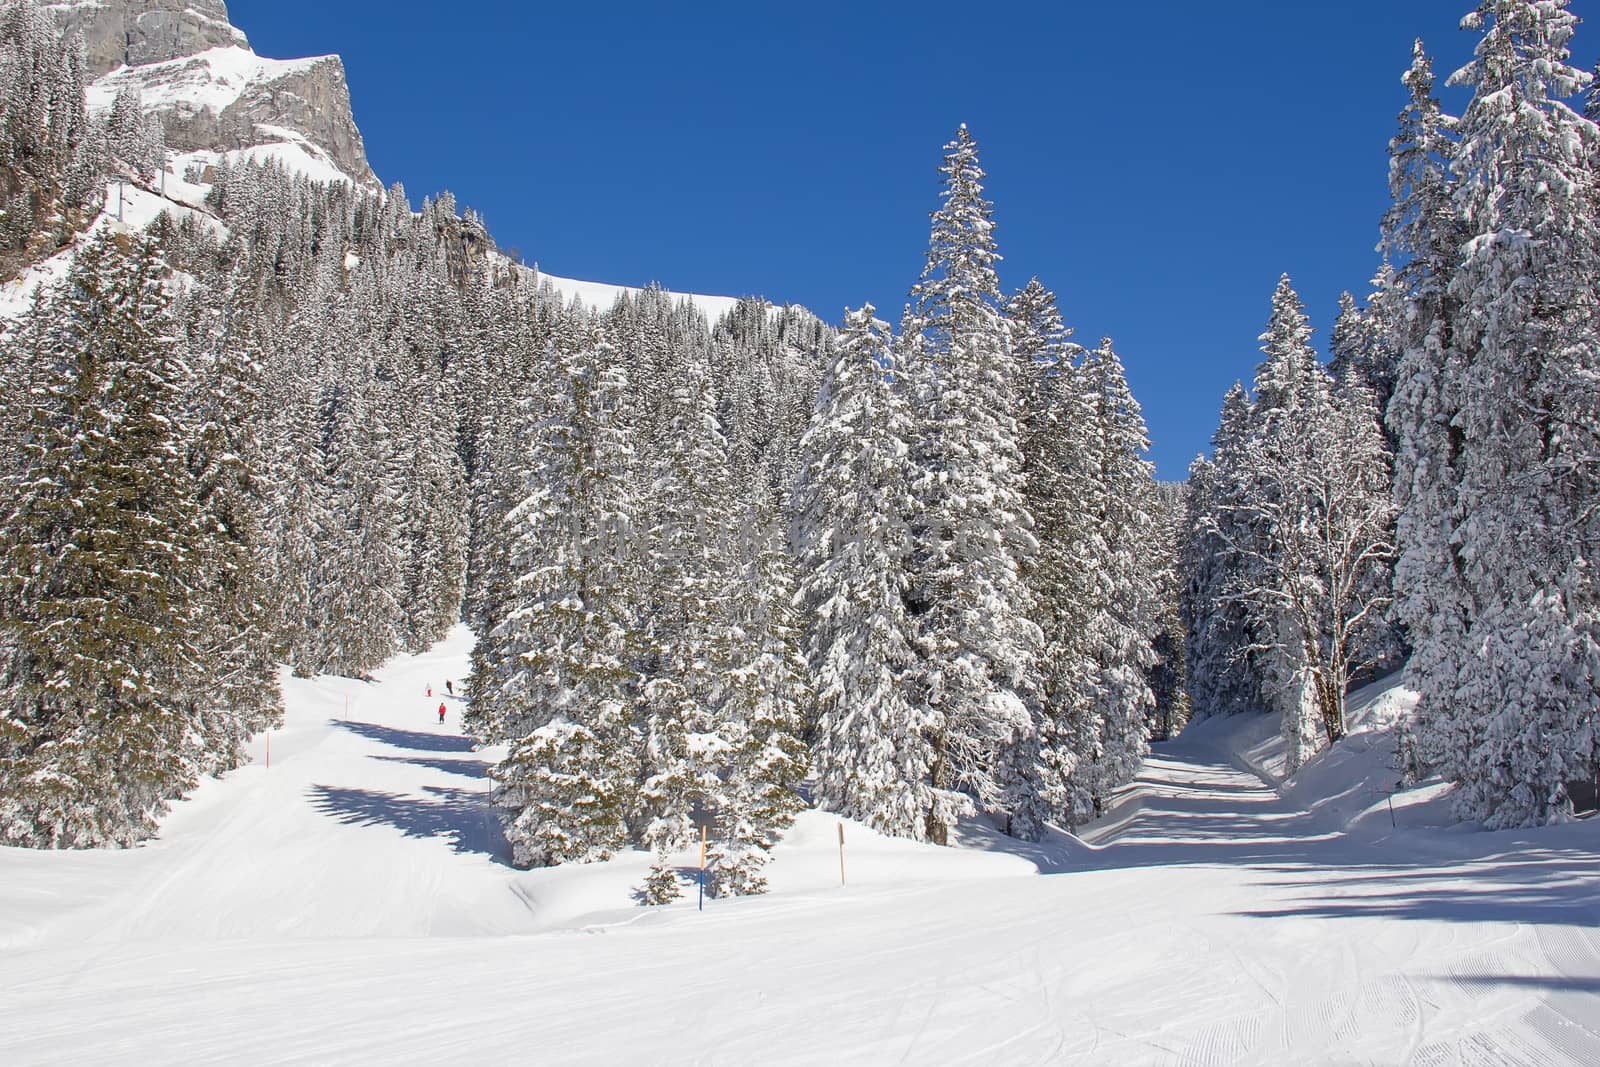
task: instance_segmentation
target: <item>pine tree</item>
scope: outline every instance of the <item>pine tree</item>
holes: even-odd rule
[[[935,753],[931,774],[933,804],[926,815],[928,839],[944,843],[961,807],[945,799],[958,790],[1005,823],[1009,833],[1026,838],[1038,836],[1045,814],[1034,773],[1037,766],[1037,657],[1041,639],[1020,573],[1036,548],[1025,503],[1017,417],[1019,391],[1000,304],[991,206],[983,197],[976,143],[963,125],[945,151],[943,205],[934,214],[926,265],[913,294],[916,304],[913,330],[921,336],[904,368],[916,420],[912,486],[916,505],[913,597],[923,658],[920,699],[927,702]]]
[[[1593,166],[1600,132],[1563,102],[1586,87],[1589,76],[1570,65],[1568,47],[1577,21],[1563,0],[1484,0],[1463,24],[1483,32],[1473,61],[1451,80],[1474,91],[1458,127],[1456,211],[1473,233],[1448,289],[1459,305],[1452,321],[1451,356],[1459,370],[1460,409],[1451,424],[1461,432],[1458,544],[1471,607],[1467,643],[1477,654],[1465,661],[1448,716],[1445,771],[1460,783],[1459,806],[1493,827],[1563,818],[1572,808],[1564,784],[1592,772],[1600,651],[1593,636],[1600,609],[1589,559],[1599,489],[1589,461],[1600,449],[1593,380],[1599,359],[1595,278],[1600,263]]]
[[[1043,801],[1049,811],[1065,822],[1081,822],[1092,810],[1092,798],[1077,779],[1082,759],[1098,750],[1099,737],[1085,696],[1095,687],[1096,663],[1090,644],[1090,623],[1108,592],[1102,567],[1106,545],[1103,520],[1106,506],[1099,459],[1097,405],[1083,372],[1084,350],[1069,340],[1053,295],[1034,278],[1008,305],[1007,317],[1024,395],[1021,444],[1027,510],[1034,519],[1038,547],[1025,570],[1035,621],[1041,631],[1038,777]]]
[[[755,536],[740,584],[745,592],[742,610],[737,610],[729,646],[734,658],[719,670],[726,679],[718,724],[724,748],[721,788],[716,799],[723,821],[708,860],[710,891],[715,897],[765,892],[767,882],[761,873],[771,849],[804,806],[799,790],[810,766],[802,736],[802,710],[810,704],[810,689],[799,647],[799,628],[794,607],[795,583],[786,534],[777,522],[776,510],[756,504],[747,512],[746,527]]]
[[[104,236],[83,245],[65,282],[38,302],[24,356],[46,368],[33,395],[22,469],[5,494],[11,508],[0,528],[0,593],[6,649],[6,726],[0,744],[0,836],[12,843],[51,847],[126,845],[152,833],[167,801],[191,785],[203,754],[195,751],[193,714],[211,667],[203,651],[198,598],[206,567],[200,508],[175,430],[190,375],[178,352],[158,257],[147,243],[126,250]]]
[[[1454,118],[1444,114],[1434,92],[1433,67],[1418,40],[1404,81],[1412,97],[1390,146],[1390,185],[1394,204],[1384,218],[1384,242],[1389,255],[1401,266],[1396,279],[1406,299],[1406,313],[1396,330],[1400,354],[1394,395],[1387,412],[1387,424],[1395,444],[1395,493],[1399,555],[1395,563],[1396,612],[1415,651],[1406,665],[1407,684],[1420,695],[1415,714],[1418,759],[1436,765],[1444,760],[1442,746],[1466,649],[1470,609],[1457,530],[1461,523],[1459,492],[1463,438],[1454,421],[1461,405],[1452,339],[1457,305],[1448,288],[1467,232],[1453,200]]]
[[[1089,623],[1094,672],[1088,720],[1098,725],[1099,737],[1092,753],[1079,751],[1079,780],[1089,789],[1096,812],[1103,810],[1112,791],[1130,782],[1148,751],[1149,715],[1154,700],[1145,675],[1155,661],[1153,646],[1159,607],[1155,485],[1153,468],[1143,457],[1149,447],[1145,423],[1109,337],[1087,357],[1083,370],[1085,389],[1092,400],[1096,430],[1094,435],[1103,509],[1097,517],[1105,553],[1097,568],[1103,595],[1094,602],[1096,610]]]
[[[1190,467],[1186,503],[1188,539],[1183,556],[1186,589],[1183,610],[1188,632],[1185,649],[1190,699],[1197,717],[1263,710],[1268,702],[1260,686],[1264,673],[1252,648],[1251,621],[1246,604],[1234,594],[1243,582],[1255,538],[1235,473],[1244,464],[1243,452],[1249,446],[1250,401],[1242,384],[1236,383],[1224,397],[1211,460],[1197,459]]]
[[[717,667],[732,663],[739,653],[729,600],[734,576],[727,447],[702,353],[675,349],[676,369],[658,412],[659,451],[651,466],[650,498],[653,515],[648,538],[649,618],[644,634],[643,737],[640,837],[655,850],[670,852],[688,846],[693,836],[692,811],[696,803],[715,804],[721,790],[727,748],[718,720],[724,694]]]
[[[910,689],[916,658],[916,632],[906,610],[912,543],[906,520],[914,505],[905,487],[911,424],[906,399],[894,383],[889,329],[868,306],[846,315],[845,327],[819,395],[815,420],[801,443],[805,462],[796,502],[802,602],[813,621],[808,638],[810,669],[818,691],[814,754],[817,804],[895,836],[922,838],[929,833],[927,813],[941,805],[930,774],[937,758],[934,720]]]
[[[197,379],[190,410],[185,413],[188,460],[204,522],[205,580],[199,592],[206,659],[214,665],[200,719],[211,769],[226,770],[243,763],[243,742],[258,732],[281,721],[281,704],[275,664],[284,648],[279,638],[274,592],[266,580],[263,529],[271,488],[265,472],[260,355],[257,340],[243,329],[233,330],[231,304],[238,296],[237,284],[216,276],[187,302],[183,335]]]
[[[627,372],[616,351],[595,329],[585,349],[569,353],[562,365],[565,373],[538,432],[534,493],[510,515],[522,532],[511,558],[527,571],[517,586],[519,600],[501,627],[508,680],[477,699],[508,702],[513,706],[488,716],[515,743],[496,770],[498,804],[507,811],[507,833],[521,866],[602,860],[629,844],[639,808],[640,753],[634,708],[640,693],[635,544],[637,505],[632,478],[633,450],[628,440]]]

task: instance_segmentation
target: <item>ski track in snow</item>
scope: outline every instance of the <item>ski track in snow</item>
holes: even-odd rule
[[[0,1063],[457,1062],[485,1057],[539,1062],[1276,1064],[1281,1063],[1600,1064],[1600,822],[1506,835],[1402,829],[1373,839],[1333,833],[1219,748],[1216,730],[1161,747],[1107,816],[1080,836],[1022,846],[967,827],[960,850],[887,840],[846,823],[849,887],[838,886],[837,819],[807,812],[776,853],[770,896],[694,906],[693,891],[665,910],[631,904],[651,857],[631,853],[607,865],[515,872],[486,803],[493,750],[476,753],[458,731],[462,702],[437,692],[446,678],[463,680],[471,636],[461,629],[426,655],[397,658],[372,681],[286,679],[287,727],[253,745],[254,762],[176,806],[157,841],[125,852],[47,854],[0,848]]]

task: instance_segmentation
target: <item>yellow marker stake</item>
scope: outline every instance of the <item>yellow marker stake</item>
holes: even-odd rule
[[[698,902],[697,909],[703,911],[704,890],[707,843],[707,826],[702,823],[702,842]]]

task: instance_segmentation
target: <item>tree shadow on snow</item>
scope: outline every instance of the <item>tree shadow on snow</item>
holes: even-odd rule
[[[511,851],[499,823],[483,793],[454,788],[424,787],[429,798],[374,790],[316,785],[309,792],[313,807],[347,825],[395,827],[411,838],[445,840],[456,853],[484,855],[510,867]]]
[[[1473,923],[1493,922],[1594,927],[1600,920],[1600,866],[1593,851],[1562,847],[1464,860],[1369,863],[1334,863],[1318,870],[1301,867],[1263,868],[1268,873],[1300,875],[1298,880],[1262,881],[1261,886],[1306,891],[1286,906],[1245,911],[1238,914],[1262,918],[1388,918]]]
[[[437,734],[420,731],[407,730],[370,723],[345,720],[333,720],[334,724],[359,735],[398,748],[424,752],[469,752],[474,750],[473,739],[456,735]]]
[[[483,761],[475,759],[461,759],[400,756],[370,755],[371,759],[388,762],[394,762],[425,767],[468,778],[481,779],[488,777],[490,765]]]
[[[1478,987],[1505,986],[1527,988],[1559,993],[1566,992],[1591,995],[1600,994],[1600,978],[1563,976],[1494,975],[1439,975],[1433,977],[1438,981]]]
[[[1043,874],[1068,875],[1079,872],[1141,868],[1226,866],[1251,869],[1264,906],[1234,913],[1259,918],[1387,918],[1467,923],[1490,922],[1588,926],[1600,924],[1600,864],[1592,847],[1564,847],[1486,835],[1477,841],[1454,836],[1447,855],[1415,845],[1404,831],[1387,841],[1363,841],[1327,831],[1310,815],[1265,786],[1225,781],[1234,770],[1226,761],[1186,757],[1198,773],[1190,780],[1147,782],[1116,797],[1098,826],[1110,838],[1097,846],[1051,827],[1042,842],[1018,842],[978,819],[964,822],[955,836],[962,847],[1013,854],[1033,862]],[[1206,781],[1211,763],[1217,767],[1219,782]]]

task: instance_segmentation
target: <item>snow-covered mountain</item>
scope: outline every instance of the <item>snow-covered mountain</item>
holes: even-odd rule
[[[345,181],[376,190],[382,186],[367,159],[364,142],[354,117],[343,62],[337,55],[285,60],[256,56],[245,33],[231,23],[224,0],[41,0],[67,34],[83,34],[89,75],[88,106],[96,114],[109,110],[122,89],[138,88],[145,109],[162,117],[168,146],[176,151],[168,165],[172,178],[198,178],[208,163],[273,160],[318,182]],[[604,310],[631,287],[565,278],[540,270],[537,276],[567,298]],[[713,322],[737,303],[734,297],[673,293],[691,301]],[[7,305],[23,306],[34,286],[34,270],[25,277]]]
[[[87,96],[91,111],[105,112],[125,87],[140,90],[145,108],[161,116],[170,148],[197,156],[274,159],[319,181],[345,180],[376,189],[379,183],[367,160],[362,137],[354,121],[343,63],[337,55],[295,60],[268,60],[252,52],[245,34],[230,23],[223,0],[60,0],[46,3],[66,32],[83,34],[91,83]]]

